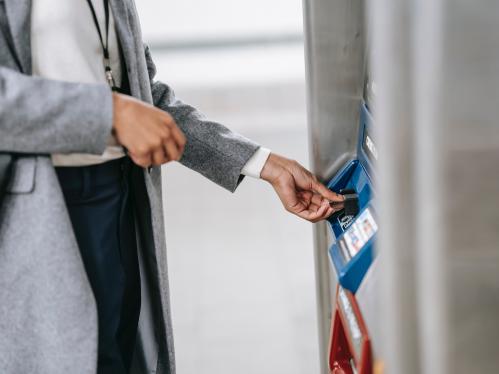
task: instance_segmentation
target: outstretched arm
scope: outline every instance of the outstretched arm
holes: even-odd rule
[[[182,102],[176,98],[171,88],[164,83],[154,80],[156,69],[147,46],[145,51],[153,98],[154,105],[170,114],[185,135],[187,140],[184,153],[180,161],[188,167],[197,171],[218,184],[234,192],[242,177],[242,172],[248,162],[259,148],[257,144],[239,135],[232,132],[221,124],[207,120],[194,108]],[[275,154],[270,154],[263,166],[259,176],[271,184],[282,202],[286,210],[304,219],[315,222],[326,218],[334,212],[342,208],[341,204],[343,197],[329,190],[323,185],[307,170],[296,162]],[[340,202],[332,206],[331,202]]]

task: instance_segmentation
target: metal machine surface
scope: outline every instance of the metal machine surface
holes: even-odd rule
[[[380,374],[384,372],[384,359],[382,355],[383,333],[384,325],[387,323],[385,319],[380,318],[380,303],[381,299],[379,290],[380,272],[379,262],[376,258],[369,268],[362,281],[355,295],[355,299],[360,313],[367,328],[368,336],[369,334],[372,362],[372,372],[375,374]]]
[[[371,345],[375,369],[383,368],[385,373],[405,374],[434,373],[438,374],[491,373],[499,371],[497,344],[499,337],[499,201],[499,134],[497,122],[499,115],[499,38],[496,33],[499,22],[499,3],[437,0],[414,2],[391,0],[352,1],[332,0],[305,0],[305,28],[307,47],[310,147],[313,170],[325,181],[330,181],[348,163],[354,170],[357,157],[355,142],[359,129],[366,48],[365,22],[369,24],[371,72],[377,81],[376,120],[375,129],[377,144],[380,148],[376,181],[376,219],[382,229],[376,240],[378,254],[352,297],[356,303]],[[337,284],[326,252],[341,232],[325,224],[315,227],[315,246],[322,373],[329,373],[327,344]]]
[[[379,160],[378,200],[381,206],[380,225],[383,229],[378,239],[380,268],[380,314],[385,319],[382,348],[387,373],[424,374],[499,373],[499,358],[497,346],[499,337],[499,127],[499,39],[497,31],[499,23],[499,2],[438,0],[415,2],[377,0],[372,2],[368,12],[373,21],[372,36],[375,53],[372,64],[379,92],[376,103],[377,139],[382,151]]]
[[[365,79],[365,63],[364,0],[304,0],[304,21],[306,56],[309,138],[312,170],[324,181],[329,180],[347,161],[355,159],[361,103]],[[328,373],[328,347],[333,303],[335,299],[336,277],[331,268],[328,251],[334,240],[327,223],[323,222],[314,226],[315,255],[321,373]]]

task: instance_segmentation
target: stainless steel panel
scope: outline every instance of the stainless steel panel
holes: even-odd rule
[[[499,3],[495,1],[468,2],[464,0],[450,1],[441,1],[446,10],[442,26],[441,83],[439,101],[441,109],[438,114],[442,146],[440,154],[443,166],[442,214],[444,221],[441,227],[443,237],[442,250],[447,266],[446,272],[448,293],[447,321],[448,325],[448,373],[486,373],[499,372],[499,356],[497,346],[499,339],[499,99]]]
[[[374,261],[365,276],[355,296],[368,331],[371,342],[372,352],[375,360],[383,360],[378,349],[382,346],[383,332],[386,321],[380,317],[379,309],[380,309],[379,285],[380,275],[379,261]]]
[[[327,248],[331,245],[332,240],[328,234],[328,228],[326,222],[322,222],[314,225],[314,257],[316,284],[317,312],[318,331],[319,343],[319,354],[321,373],[325,374],[329,373],[328,366],[328,359],[329,353],[328,351],[334,298],[337,282],[331,265],[328,256]]]
[[[421,99],[416,91],[429,81],[419,81],[419,70],[413,69],[417,56],[413,48],[418,14],[416,4],[391,0],[378,0],[372,2],[369,12],[373,29],[372,69],[378,90],[375,114],[378,146],[380,150],[378,194],[380,201],[380,233],[378,243],[379,256],[378,260],[381,271],[379,294],[381,298],[380,318],[384,320],[384,335],[380,353],[386,364],[387,373],[441,373],[436,361],[429,367],[423,367],[421,350],[435,352],[441,347],[437,339],[431,341],[430,336],[439,336],[438,331],[428,330],[425,326],[430,326],[433,315],[430,308],[441,311],[444,301],[434,298],[429,285],[433,284],[437,291],[443,283],[431,265],[441,266],[436,250],[431,263],[429,251],[438,247],[438,238],[434,236],[436,227],[430,227],[426,237],[421,236],[421,226],[426,227],[423,214],[433,223],[436,218],[433,210],[438,206],[439,184],[435,177],[436,164],[426,162],[425,158],[434,160],[435,140],[429,136],[429,123],[419,123],[423,103],[415,102],[416,98]],[[435,44],[427,40],[426,50],[429,57],[433,51]],[[431,237],[434,241],[421,246],[425,249],[420,251],[421,241]],[[419,149],[422,143],[421,139],[429,140],[424,151]],[[433,98],[433,92],[426,92],[428,96],[425,100]],[[434,189],[432,193],[427,193],[430,186]],[[421,200],[423,192],[429,194]],[[426,309],[428,298],[432,301]],[[425,168],[417,163],[425,162]],[[428,343],[428,347],[422,345],[422,341]],[[428,263],[430,267],[421,272]],[[426,181],[423,186],[418,181]]]
[[[376,114],[380,150],[379,170],[380,224],[381,315],[386,322],[382,347],[388,373],[489,373],[499,371],[497,344],[499,338],[499,135],[497,120],[499,116],[499,38],[497,32],[499,25],[499,3],[488,1],[471,2],[463,0],[426,0],[411,3],[394,0],[374,0],[369,12],[373,18],[373,67],[378,87]]]
[[[358,128],[359,106],[363,93],[365,62],[364,11],[363,0],[305,0],[305,29],[309,123],[312,163],[313,170],[323,179],[327,179],[348,159],[355,155]]]
[[[312,170],[323,180],[327,180],[348,160],[355,156],[358,129],[359,107],[363,92],[365,61],[364,8],[364,0],[304,0],[304,12],[308,99],[309,135]],[[316,225],[314,230],[319,334],[322,373],[327,373],[327,354],[330,326],[331,313],[336,275],[331,273],[327,251],[331,243],[326,223]]]

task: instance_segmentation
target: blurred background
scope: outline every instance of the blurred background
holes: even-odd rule
[[[165,167],[165,198],[173,312],[179,374],[205,373],[330,373],[330,366],[345,368],[345,372],[412,374],[499,373],[497,345],[499,338],[499,177],[497,171],[499,143],[498,119],[499,3],[439,0],[404,2],[393,0],[304,0],[304,18],[300,0],[208,1],[142,0],[138,2],[146,42],[150,44],[158,66],[159,78],[173,86],[180,98],[198,107],[207,115],[271,149],[308,165],[305,90],[310,96],[309,131],[313,169],[328,181],[350,160],[358,158],[357,137],[364,125],[362,99],[372,97],[376,148],[380,150],[373,196],[362,203],[378,205],[380,237],[368,275],[359,274],[358,292],[347,297],[343,288],[335,293],[341,268],[354,262],[331,261],[328,251],[336,235],[343,235],[344,227],[335,233],[324,223],[315,225],[312,240],[312,226],[285,213],[270,187],[257,180],[246,180],[234,196],[177,164]],[[308,73],[306,90],[302,18],[305,22]],[[365,183],[359,177],[356,192],[365,191]],[[314,285],[314,255],[317,268],[317,298]]]
[[[269,185],[247,177],[234,195],[213,184],[199,175],[177,164],[165,166],[165,210],[171,293],[178,374],[198,373],[200,369],[207,373],[273,374],[317,373],[319,369],[313,258],[312,226],[286,213]],[[136,2],[141,20],[144,40],[151,48],[158,70],[158,78],[172,86],[180,99],[197,107],[209,117],[277,152],[308,165],[305,93],[305,78],[301,0],[255,0],[251,2],[224,0],[203,1],[199,0],[165,1],[141,0]]]

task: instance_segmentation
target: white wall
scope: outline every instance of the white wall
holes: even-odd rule
[[[144,32],[144,38],[150,41],[165,40],[178,40],[206,38],[221,38],[242,37],[262,35],[277,35],[295,33],[300,33],[302,29],[301,0],[212,0],[208,1],[190,0],[137,0],[137,7],[142,17],[142,25]]]

